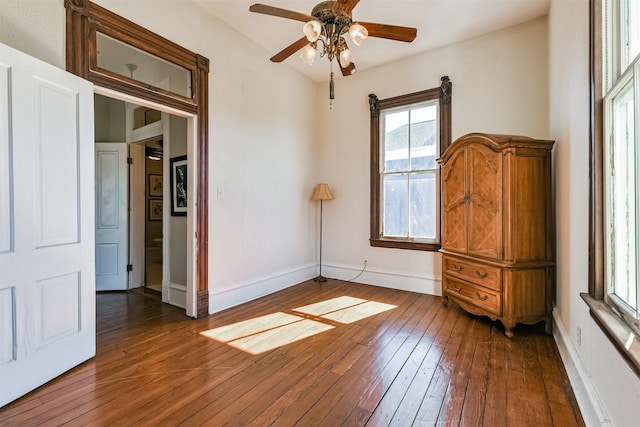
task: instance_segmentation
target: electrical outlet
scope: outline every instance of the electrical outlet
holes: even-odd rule
[[[578,346],[581,346],[581,327],[579,326],[577,326],[576,331],[576,339]]]

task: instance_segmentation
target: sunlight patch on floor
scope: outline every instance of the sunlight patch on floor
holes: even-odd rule
[[[333,323],[349,324],[392,309],[398,306],[346,296],[342,296],[317,303],[293,309],[294,314],[277,312],[209,330],[199,333],[204,336],[210,338],[251,354],[256,355],[312,336],[329,330],[335,327]]]
[[[337,322],[347,324],[352,323],[397,307],[394,305],[346,296],[342,296],[321,302],[293,309],[293,311],[316,316]]]

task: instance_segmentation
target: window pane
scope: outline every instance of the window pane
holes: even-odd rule
[[[636,215],[636,202],[634,132],[634,104],[633,87],[630,83],[613,101],[612,122],[613,127],[612,154],[612,172],[610,187],[610,236],[611,278],[612,291],[636,310],[636,227],[635,223]]]
[[[191,86],[191,72],[187,69],[129,45],[98,32],[96,33],[97,63],[98,67],[153,86],[190,98],[192,97]]]
[[[410,236],[416,238],[427,238],[434,239],[436,236],[436,175],[434,171],[430,173],[414,174],[410,176]]]
[[[384,192],[383,196],[384,204],[383,231],[383,235],[393,237],[408,237],[408,214],[407,210],[408,196],[408,175],[404,174],[390,175],[384,176]]]
[[[409,164],[409,111],[405,110],[400,112],[384,114],[384,148],[385,172],[396,172],[408,170]]]
[[[423,170],[436,168],[436,159],[438,155],[436,141],[438,140],[437,117],[437,104],[434,104],[411,110],[410,130],[411,152],[411,170]]]
[[[626,13],[623,13],[623,19],[627,22],[622,26],[622,30],[627,34],[623,34],[622,40],[625,40],[626,50],[623,46],[623,62],[621,72],[631,63],[640,52],[640,0],[627,0],[625,3]]]

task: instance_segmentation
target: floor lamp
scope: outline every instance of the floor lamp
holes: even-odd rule
[[[320,252],[319,275],[313,281],[320,282],[324,282],[328,279],[322,276],[322,215],[323,200],[333,200],[334,196],[331,191],[328,184],[324,183],[319,183],[315,188],[311,196],[311,200],[316,201],[320,200]]]

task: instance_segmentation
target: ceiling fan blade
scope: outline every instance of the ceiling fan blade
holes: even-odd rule
[[[376,23],[358,21],[358,23],[364,26],[368,32],[368,36],[407,42],[412,42],[415,38],[417,34],[417,30],[416,28],[382,24]]]
[[[296,41],[269,59],[273,62],[279,63],[283,61],[293,54],[295,53],[309,43],[306,37],[302,37],[302,38]]]
[[[280,17],[305,22],[314,18],[310,15],[302,13],[279,8],[262,4],[255,4],[249,7],[249,11],[253,12],[258,13]]]
[[[334,10],[340,10],[346,13],[346,14],[350,14],[351,12],[354,8],[359,2],[359,0],[337,0],[335,6],[334,5]]]
[[[343,68],[339,61],[337,61],[340,67],[343,76],[349,76],[355,74],[357,70],[354,62],[351,62],[348,66]]]

